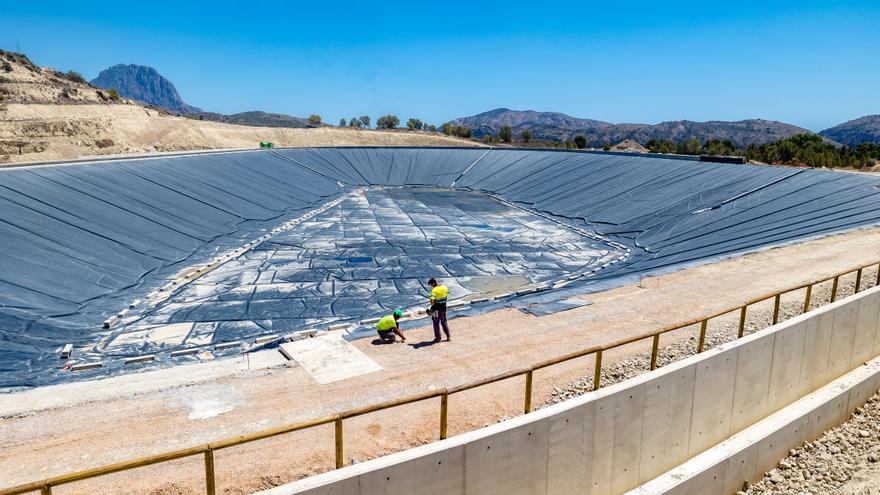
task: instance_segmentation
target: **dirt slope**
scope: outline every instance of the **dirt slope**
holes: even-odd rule
[[[270,141],[281,147],[374,145],[389,146],[476,146],[475,142],[427,132],[366,130],[326,127],[310,129],[293,129],[243,126],[177,117],[132,101],[114,97],[108,91],[95,88],[50,68],[38,67],[21,55],[0,51],[0,163],[74,159],[78,157],[105,154],[257,147],[260,141]]]

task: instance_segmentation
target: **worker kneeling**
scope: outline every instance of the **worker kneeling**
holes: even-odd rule
[[[380,339],[383,343],[391,343],[395,342],[395,334],[401,338],[404,343],[406,339],[400,330],[398,321],[403,315],[403,311],[399,309],[390,314],[380,319],[376,326],[377,331]]]

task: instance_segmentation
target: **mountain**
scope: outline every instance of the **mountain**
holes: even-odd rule
[[[526,128],[532,132],[533,139],[540,140],[560,141],[571,138],[576,134],[584,134],[592,131],[597,132],[614,126],[612,124],[596,120],[576,118],[562,113],[552,112],[539,112],[531,110],[521,111],[499,108],[468,117],[453,120],[449,124],[471,128],[477,138],[489,134],[496,135],[502,126],[508,125],[512,128],[516,137]]]
[[[730,139],[737,147],[744,147],[750,144],[761,144],[789,137],[796,134],[812,132],[796,126],[780,122],[756,119],[731,122],[725,121],[694,122],[685,120],[664,122],[655,125],[647,124],[614,124],[596,120],[575,118],[565,114],[550,112],[520,111],[502,108],[453,120],[448,124],[468,127],[474,130],[475,136],[480,137],[487,134],[496,134],[503,125],[512,127],[515,137],[528,128],[532,133],[533,139],[555,141],[569,140],[580,134],[586,136],[590,146],[600,146],[629,139],[642,143],[652,139],[670,140],[677,142],[694,139],[704,142],[710,139]]]
[[[159,74],[157,70],[151,67],[131,64],[127,65],[118,64],[100,72],[98,76],[91,81],[92,85],[107,89],[115,89],[121,96],[165,109],[173,113],[186,114],[200,113],[203,110],[185,103],[171,82]]]
[[[831,139],[842,144],[853,147],[866,142],[880,143],[880,115],[869,115],[843,123],[825,130],[819,132],[820,135],[826,138]]]
[[[298,128],[316,127],[306,119],[283,114],[272,113],[260,111],[249,111],[230,115],[208,112],[199,113],[198,116],[208,120],[232,124],[265,127]]]

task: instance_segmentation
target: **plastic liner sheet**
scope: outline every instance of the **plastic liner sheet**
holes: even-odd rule
[[[239,152],[22,167],[0,169],[0,387],[31,386],[71,379],[57,351],[72,342],[75,360],[105,360],[190,345],[207,346],[374,316],[394,307],[421,304],[426,276],[447,278],[456,293],[465,294],[577,274],[564,289],[548,291],[557,300],[635,280],[641,276],[822,235],[880,223],[880,180],[873,176],[819,170],[701,162],[629,155],[503,149],[371,148],[325,148]],[[367,192],[279,234],[181,288],[157,306],[140,311],[109,331],[101,328],[102,321],[155,292],[185,270],[239,248],[273,228],[365,186]],[[521,206],[517,209],[466,191],[486,193]],[[591,231],[596,237],[587,238],[564,226]],[[623,247],[626,258],[608,266],[609,258],[618,259]],[[159,352],[157,362],[178,362]]]
[[[519,310],[525,313],[533,315],[538,317],[545,316],[578,308],[592,304],[588,301],[563,300],[532,305],[527,305],[519,307]]]
[[[527,285],[537,285],[573,274],[582,273],[619,252],[607,245],[558,224],[504,204],[482,193],[441,189],[385,188],[369,190],[350,198],[290,230],[277,234],[247,254],[179,289],[170,299],[127,321],[99,349],[105,354],[128,355],[224,341],[243,335],[323,328],[338,322],[356,324],[363,318],[384,316],[394,310],[426,307],[430,290],[426,282],[433,276],[449,286],[453,298],[462,298],[477,291],[512,292]],[[220,327],[229,321],[248,322],[248,328],[239,328],[231,336]]]

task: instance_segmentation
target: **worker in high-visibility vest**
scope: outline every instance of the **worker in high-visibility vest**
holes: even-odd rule
[[[431,315],[435,339],[434,343],[442,341],[440,332],[441,324],[448,341],[451,341],[450,331],[447,322],[447,308],[448,288],[444,285],[438,283],[436,279],[432,278],[427,283],[431,287],[430,306],[427,312]]]
[[[376,326],[377,331],[380,338],[383,343],[391,343],[395,342],[395,334],[401,338],[401,341],[405,342],[407,340],[400,330],[398,321],[403,315],[403,310],[397,309],[392,314],[387,315],[380,319]]]

